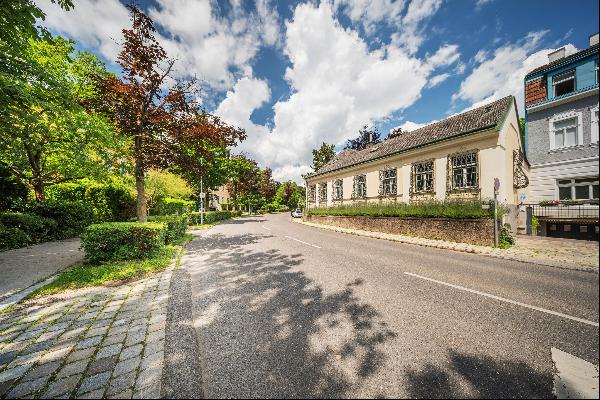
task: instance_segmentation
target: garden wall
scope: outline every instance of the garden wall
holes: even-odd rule
[[[490,246],[494,246],[493,219],[463,219],[429,218],[389,217],[343,216],[331,216],[307,215],[304,219],[309,222],[345,228],[414,236],[431,239]]]

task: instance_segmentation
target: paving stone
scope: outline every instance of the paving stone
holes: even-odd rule
[[[38,391],[44,387],[49,378],[50,377],[46,376],[36,380],[24,382],[21,383],[11,390],[6,397],[9,398],[19,398],[27,396],[32,394]]]
[[[6,369],[1,372],[0,373],[0,383],[20,378],[31,366],[30,364],[26,364],[24,365],[17,366],[15,367],[10,369]]]
[[[90,329],[85,335],[85,338],[89,338],[98,336],[102,336],[106,334],[108,330],[108,326],[104,326],[106,327],[99,327]]]
[[[112,395],[117,394],[129,389],[133,389],[135,384],[136,378],[136,371],[131,372],[127,373],[114,378],[110,380],[109,386],[105,394],[109,396]]]
[[[19,365],[32,364],[38,360],[45,354],[45,349],[44,351],[40,351],[33,353],[32,353],[25,355],[19,355],[9,366],[11,367]]]
[[[54,340],[61,335],[63,331],[60,330],[56,331],[46,332],[39,336],[36,340],[37,343],[51,340],[53,341]]]
[[[28,330],[24,332],[15,339],[15,341],[22,341],[35,338],[43,333],[44,329],[37,329],[35,330]]]
[[[133,371],[139,366],[141,362],[141,358],[139,356],[137,357],[129,358],[129,359],[119,362],[116,366],[113,372],[113,376],[117,376]]]
[[[162,375],[162,368],[152,368],[141,371],[138,376],[136,382],[135,390],[138,390],[144,387],[158,383],[160,383]]]
[[[98,345],[102,340],[102,336],[97,336],[93,337],[90,337],[83,340],[78,343],[77,348],[79,349],[83,349]]]
[[[73,375],[68,377],[57,380],[50,384],[47,391],[41,396],[44,398],[49,398],[61,396],[62,397],[69,397],[68,395],[76,388],[79,381],[82,375]]]
[[[44,376],[48,377],[60,367],[61,363],[57,361],[48,363],[40,364],[36,366],[26,374],[23,378],[24,381],[28,381],[37,379]]]
[[[111,336],[125,333],[127,332],[129,327],[126,325],[122,325],[118,326],[114,326],[110,328],[108,332],[108,336]]]
[[[23,341],[21,342],[14,342],[10,343],[3,347],[2,352],[4,353],[11,352],[15,352],[19,353],[20,352],[27,346],[32,342],[30,341]]]
[[[93,361],[89,366],[86,375],[94,375],[103,372],[107,371],[111,371],[115,368],[117,361],[117,357],[107,357],[99,359]]]
[[[94,329],[100,328],[104,328],[108,329],[112,322],[113,321],[114,313],[110,317],[102,313],[103,318],[102,319],[98,319],[92,324],[91,328]]]
[[[0,365],[8,364],[14,360],[17,356],[18,355],[18,351],[9,351],[11,352],[6,352],[0,353]]]
[[[102,358],[114,356],[118,354],[121,350],[123,346],[121,343],[115,343],[117,344],[112,344],[105,347],[100,348],[100,349],[96,355],[96,358],[100,359]]]
[[[0,343],[3,343],[11,341],[18,336],[19,336],[19,332],[13,332],[9,333],[0,335]]]
[[[127,390],[125,391],[111,396],[107,396],[107,398],[114,399],[131,399],[133,394],[132,390]]]
[[[42,342],[34,343],[22,351],[21,355],[24,355],[48,350],[52,348],[54,341],[55,340],[49,340]]]
[[[110,378],[111,372],[107,371],[102,373],[86,377],[82,382],[77,393],[81,395],[95,390],[104,387]],[[104,389],[101,390],[104,392]]]
[[[160,398],[161,386],[159,382],[154,384],[150,385],[139,389],[134,392],[133,398],[146,399],[155,399]]]
[[[77,338],[82,335],[86,328],[82,327],[77,327],[79,328],[72,329],[65,331],[59,339],[60,340]]]
[[[67,356],[72,349],[72,345],[67,347],[62,348],[50,352],[41,357],[39,361],[41,363],[49,362],[62,359],[63,358]]]
[[[101,388],[87,393],[82,395],[79,395],[75,398],[80,399],[100,399],[104,397],[104,393],[105,389]]]
[[[165,333],[164,330],[160,330],[151,333],[146,337],[146,341],[147,343],[151,343],[156,342],[160,340],[163,340],[164,338]]]
[[[68,328],[71,324],[71,322],[65,322],[61,323],[56,323],[50,326],[48,329],[49,332],[56,331],[64,330]]]
[[[146,357],[152,354],[163,351],[164,349],[164,340],[160,340],[162,341],[159,341],[147,344],[144,350],[144,357]]]
[[[57,378],[61,378],[77,374],[80,374],[84,372],[86,368],[90,361],[89,359],[84,359],[82,360],[73,362],[66,365],[60,370],[56,376]]]
[[[135,357],[141,354],[143,348],[143,344],[138,344],[133,346],[125,348],[121,353],[120,356],[120,360],[125,360],[130,358]]]
[[[106,346],[116,344],[122,344],[126,337],[126,333],[122,333],[113,335],[108,334],[106,337],[103,342],[103,345]]]
[[[71,353],[67,359],[67,362],[72,362],[80,360],[87,359],[91,358],[94,353],[95,353],[96,349],[95,347],[91,347],[82,350],[78,350]]]
[[[12,388],[14,381],[15,380],[9,380],[11,381],[4,382],[0,382],[0,398],[4,398],[2,397]]]
[[[135,330],[137,331],[129,332],[125,341],[125,345],[128,346],[132,346],[136,344],[140,343],[144,341],[146,336],[144,330]]]

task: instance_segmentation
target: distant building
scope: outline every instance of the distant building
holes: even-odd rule
[[[598,56],[599,52],[598,33],[590,37],[589,47],[566,57],[564,47],[548,55],[549,59],[547,64],[528,73],[525,79],[526,156],[530,164],[530,182],[528,203],[542,203],[547,207],[535,207],[534,212],[540,220],[542,233],[547,236],[593,239],[598,239],[599,156],[598,151],[598,92]],[[552,204],[561,201],[562,205]]]
[[[218,211],[231,210],[233,206],[230,202],[231,198],[227,189],[226,185],[222,185],[215,190],[208,192],[208,210],[214,211]]]
[[[316,172],[306,176],[307,207],[319,207],[361,202],[418,202],[434,200],[452,200],[456,199],[489,200],[494,198],[494,178],[500,179],[499,201],[512,207],[507,221],[516,229],[517,205],[527,183],[527,165],[523,155],[518,114],[514,97],[509,96],[491,103],[409,132],[404,132],[361,150],[345,150]]]

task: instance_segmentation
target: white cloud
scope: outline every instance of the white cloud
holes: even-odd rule
[[[442,0],[413,0],[409,5],[406,14],[403,18],[400,26],[400,30],[392,35],[392,39],[394,43],[404,46],[409,53],[414,54],[418,49],[424,40],[423,29],[422,25],[438,11],[442,3]]]
[[[473,108],[508,95],[515,95],[520,112],[523,116],[524,92],[523,78],[531,70],[548,63],[547,55],[555,49],[547,49],[537,50],[540,41],[546,32],[534,32],[529,34],[521,41],[517,43],[510,43],[495,49],[492,55],[480,52],[474,57],[479,64],[461,84],[459,91],[453,95],[453,100],[459,99],[471,102]],[[575,53],[576,49],[572,44],[565,45],[568,54]]]
[[[427,86],[431,88],[432,88],[440,84],[450,77],[450,73],[443,73],[434,76],[430,79]]]
[[[400,0],[333,0],[334,9],[342,10],[354,23],[360,22],[366,32],[371,32],[377,23],[384,22],[390,24],[395,24],[401,22],[401,14],[405,6],[405,2]]]

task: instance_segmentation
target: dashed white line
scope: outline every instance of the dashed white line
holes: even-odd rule
[[[404,274],[443,285],[483,296],[516,305],[538,311],[579,322],[597,327],[599,327],[599,323],[581,318],[576,317],[543,308],[530,305],[516,301],[497,296],[487,293],[441,281],[415,274],[408,272],[404,272]]]
[[[322,248],[318,246],[313,244],[309,243],[303,241],[289,236],[284,236],[287,238],[304,244],[307,245],[317,248],[321,249]]]
[[[267,226],[265,226],[261,224],[260,226],[264,229],[269,231],[272,229],[265,227]]]

